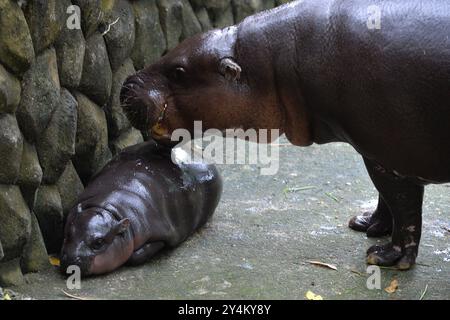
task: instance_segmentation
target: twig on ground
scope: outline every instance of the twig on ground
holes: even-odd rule
[[[354,269],[350,269],[351,272],[357,274],[359,276],[364,276],[364,274],[363,273],[359,271]]]
[[[282,193],[291,193],[303,191],[315,189],[317,188],[314,186],[306,186],[302,187],[285,188]]]
[[[326,263],[320,262],[321,261],[309,260],[311,261],[307,261],[307,263],[318,266],[334,270],[336,271],[337,269],[338,268],[334,265]]]
[[[419,299],[419,300],[423,300],[423,299],[425,296],[428,290],[428,283],[425,287],[425,288]]]
[[[325,193],[325,195],[333,200],[338,203],[340,203],[340,200],[336,197],[330,193],[326,192],[328,193]]]
[[[427,264],[421,263],[416,263],[416,265],[427,267],[431,267],[432,266]]]
[[[81,297],[76,296],[68,293],[62,289],[60,290],[68,297],[73,298],[71,299],[82,300],[89,300],[89,299]]]

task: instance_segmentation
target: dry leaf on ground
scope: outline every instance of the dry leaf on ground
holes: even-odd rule
[[[391,281],[390,285],[386,288],[384,289],[387,293],[391,294],[395,292],[398,288],[398,281],[399,280],[395,279]]]
[[[323,300],[322,296],[316,294],[311,291],[308,291],[305,295],[305,297],[309,300]]]
[[[50,264],[53,266],[59,267],[60,265],[60,260],[57,258],[53,256],[50,256],[49,259]]]

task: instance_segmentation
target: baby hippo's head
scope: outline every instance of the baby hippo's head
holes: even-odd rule
[[[66,224],[64,234],[64,241],[61,253],[61,272],[66,273],[68,267],[73,266],[79,266],[82,276],[96,275],[111,272],[125,263],[133,253],[134,246],[130,230],[130,223],[129,219],[122,219],[118,218],[113,214],[101,208],[90,208],[84,209],[79,205],[70,212]]]

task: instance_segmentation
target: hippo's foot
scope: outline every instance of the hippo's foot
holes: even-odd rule
[[[400,246],[396,246],[390,243],[383,245],[375,245],[368,249],[367,254],[367,263],[372,265],[385,266],[396,266],[397,269],[402,270],[409,270],[415,263],[417,255],[417,247],[411,247],[402,249]]]
[[[353,217],[349,222],[349,227],[356,231],[362,232],[366,232],[368,237],[380,237],[392,234],[392,217],[388,216],[379,213],[378,209],[374,212],[367,212],[362,215]]]

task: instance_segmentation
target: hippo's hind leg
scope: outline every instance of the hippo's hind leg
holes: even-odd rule
[[[130,258],[127,263],[129,265],[135,266],[140,265],[146,262],[162,249],[165,245],[164,242],[152,242],[146,244],[142,247],[134,252],[133,254]]]
[[[362,232],[366,232],[368,237],[381,237],[392,233],[393,220],[391,212],[388,206],[380,194],[377,207],[374,212],[367,212],[359,216],[355,216],[350,220],[349,225],[350,228],[356,231]]]
[[[400,178],[386,172],[377,165],[365,160],[371,178],[384,201],[389,208],[393,218],[392,242],[385,245],[372,247],[368,250],[367,263],[383,266],[390,266],[397,265],[398,269],[405,270],[409,269],[415,264],[421,235],[422,219],[422,207],[424,191],[424,187],[413,183],[403,178]]]

